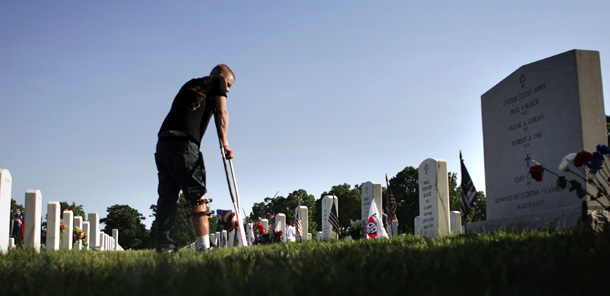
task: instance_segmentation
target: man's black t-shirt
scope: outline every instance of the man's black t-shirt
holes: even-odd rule
[[[173,101],[171,108],[161,127],[160,132],[166,132],[172,130],[181,131],[187,134],[200,145],[203,136],[207,128],[210,119],[216,109],[215,100],[215,96],[227,96],[225,78],[221,76],[207,76],[205,77],[193,79],[183,85]]]

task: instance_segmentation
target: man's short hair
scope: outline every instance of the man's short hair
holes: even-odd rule
[[[234,77],[235,79],[235,76],[233,72],[227,65],[223,64],[219,64],[213,68],[210,74],[210,76],[217,76],[221,74],[223,74],[223,76],[227,77],[230,75]]]

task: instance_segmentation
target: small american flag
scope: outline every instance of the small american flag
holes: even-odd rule
[[[390,219],[394,219],[397,209],[397,203],[395,198],[390,188],[388,178],[386,173],[386,183],[388,191],[388,212]]]
[[[461,152],[460,151],[461,173],[461,179],[462,177],[461,184],[462,195],[461,202],[461,216],[466,217],[470,211],[473,204],[478,196],[476,190],[467,170],[463,161]]]
[[[340,234],[339,220],[338,219],[336,207],[334,203],[333,201],[333,203],[329,217],[329,221],[331,224],[333,228],[334,232],[337,232],[335,233]]]
[[[296,230],[298,234],[302,239],[303,236],[303,231],[302,227],[301,214],[300,208],[301,207],[297,208],[296,217]]]

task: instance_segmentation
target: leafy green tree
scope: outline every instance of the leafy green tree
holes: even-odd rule
[[[66,209],[71,209],[74,215],[74,217],[79,216],[83,217],[84,220],[87,220],[86,215],[82,205],[78,205],[74,202],[71,203],[73,204],[68,204],[68,202],[63,201],[65,202],[60,202],[60,208],[61,206],[60,215],[64,215],[62,214]]]
[[[113,229],[118,229],[119,233],[119,244],[125,249],[142,249],[146,247],[145,243],[148,239],[149,234],[145,226],[141,221],[146,219],[141,213],[127,205],[113,205],[107,209],[108,215],[104,218],[100,220],[101,223],[105,223],[105,228],[102,230],[108,234],[111,234]]]
[[[485,195],[483,191],[477,191],[477,198],[471,208],[469,213],[466,217],[462,218],[462,225],[472,222],[482,221],[486,220],[486,199]],[[454,193],[450,192],[451,202],[451,211],[461,211],[460,207],[462,194],[461,190],[461,186],[455,188]]]
[[[338,211],[339,225],[343,228],[351,227],[351,221],[360,220],[362,215],[361,208],[361,194],[360,185],[357,185],[353,188],[345,183],[341,185],[332,186],[330,191],[322,193],[320,198],[316,203],[316,207],[319,207],[319,211],[317,217],[317,221],[321,221],[317,231],[321,231],[322,218],[321,215],[321,202],[324,196],[331,195],[335,195],[338,199],[339,206]]]
[[[449,187],[450,205],[450,210],[453,211],[460,211],[461,203],[461,188],[458,183],[457,178],[457,173],[448,172]]]
[[[256,221],[260,218],[266,218],[270,216],[271,211],[269,207],[269,197],[266,197],[264,202],[254,203],[252,207],[252,211],[249,217],[248,218],[249,222]]]
[[[399,233],[414,233],[414,218],[419,215],[419,195],[418,170],[412,166],[408,166],[389,180],[389,185],[398,205],[396,212],[399,224]],[[383,198],[388,198],[385,194]]]
[[[17,204],[16,200],[12,199],[11,200],[11,214],[10,219],[12,220],[15,209],[19,208],[23,216],[24,211],[25,213],[25,209],[23,205],[19,204]]]
[[[486,197],[483,191],[478,191],[477,193],[478,197],[471,208],[469,215],[467,215],[466,219],[466,223],[481,221],[485,221],[486,219]]]

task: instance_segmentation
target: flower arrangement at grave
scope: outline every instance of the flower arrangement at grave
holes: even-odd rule
[[[610,169],[609,165],[610,159],[610,147],[599,144],[593,153],[582,151],[578,153],[570,153],[563,158],[559,165],[558,170],[565,173],[569,173],[573,178],[568,179],[566,176],[562,176],[548,169],[541,164],[535,161],[536,165],[529,168],[529,173],[532,178],[539,182],[543,181],[544,170],[550,173],[557,177],[557,186],[563,189],[569,186],[569,192],[575,192],[578,198],[590,197],[591,201],[596,201],[607,210],[610,210],[610,206],[603,205],[602,200],[610,201],[610,195],[608,191],[610,187]],[[592,185],[596,192],[588,192],[581,182]]]
[[[81,241],[83,246],[86,247],[87,247],[86,239],[86,235],[85,235],[83,230],[79,227],[78,226],[74,226],[73,235],[73,243],[75,244],[80,241]]]
[[[65,228],[65,226],[63,222],[63,219],[60,219],[60,235],[64,233],[63,232]],[[72,210],[70,207],[65,210],[69,211],[73,211]]]
[[[253,243],[256,244],[267,244],[277,242],[279,242],[283,233],[282,231],[270,230],[272,232],[265,232],[265,228],[263,224],[256,222],[253,227],[255,239]]]
[[[356,240],[361,238],[363,234],[362,233],[362,220],[358,220],[354,221],[350,220],[351,225],[348,229],[348,232],[352,239]]]

